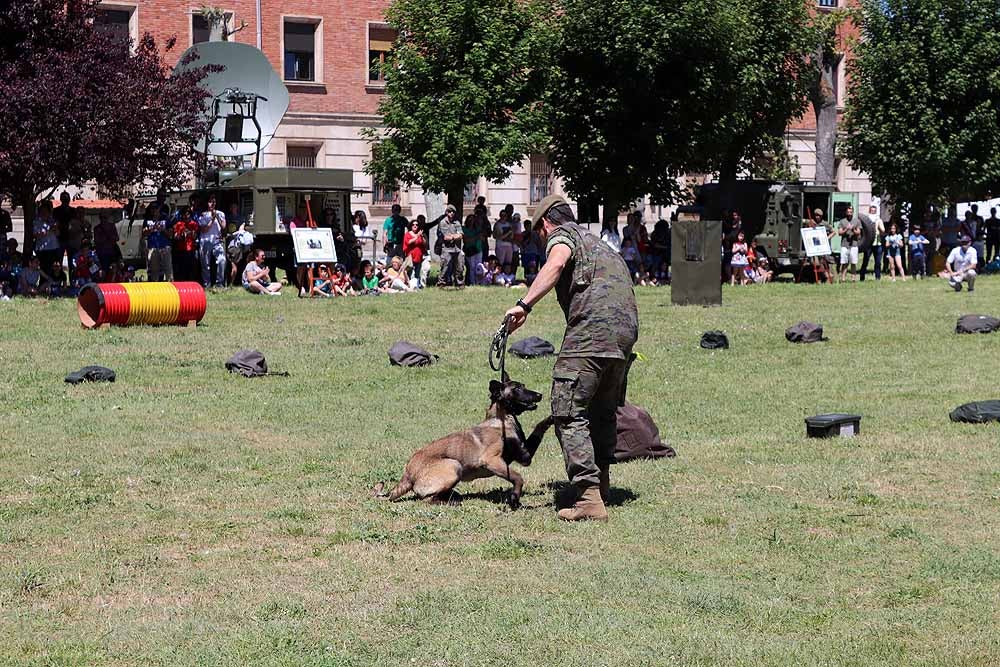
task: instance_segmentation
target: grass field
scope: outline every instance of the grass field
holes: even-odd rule
[[[629,397],[650,410],[679,458],[615,466],[610,523],[567,526],[556,519],[553,502],[565,479],[558,445],[550,433],[526,477],[524,508],[513,513],[503,503],[507,485],[496,479],[467,485],[459,508],[377,501],[368,492],[376,480],[397,479],[410,453],[429,440],[479,421],[486,406],[486,347],[514,293],[493,288],[323,302],[249,296],[239,291],[210,295],[208,316],[198,329],[145,328],[81,331],[72,301],[0,303],[0,664],[8,665],[935,665],[1000,664],[1000,429],[950,424],[946,413],[960,402],[1000,397],[1000,336],[956,337],[953,324],[963,312],[1000,312],[1000,280],[983,278],[975,294],[953,294],[942,281],[819,286],[780,285],[726,290],[723,309],[671,308],[668,289],[639,290],[642,362],[633,366]],[[849,440],[806,440],[803,417],[829,410],[863,413],[862,436]],[[239,347],[256,347],[289,376],[247,380],[227,375],[222,364]],[[432,369],[390,368],[385,351],[403,337],[442,356]],[[807,347],[787,344],[782,331],[800,318],[823,322],[831,342]],[[552,296],[531,316],[525,333],[560,340],[561,315]],[[92,362],[116,369],[117,384],[72,387],[63,383],[64,374]],[[509,360],[511,375],[547,393],[552,360]],[[731,335],[732,349],[714,354],[697,348],[700,332],[717,327]]]

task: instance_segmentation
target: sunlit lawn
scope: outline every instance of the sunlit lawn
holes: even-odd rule
[[[1000,426],[951,425],[947,412],[962,402],[1000,397],[1000,336],[959,337],[953,333],[957,316],[970,312],[1000,314],[1000,281],[986,278],[973,295],[951,293],[942,281],[726,289],[723,309],[672,308],[668,288],[639,290],[642,362],[633,367],[629,397],[649,409],[679,456],[671,461],[619,465],[613,472],[615,502],[608,525],[565,525],[556,520],[553,499],[565,477],[557,444],[550,434],[526,476],[524,508],[512,513],[503,502],[507,485],[496,479],[467,485],[461,507],[381,502],[369,496],[374,481],[397,478],[410,452],[434,438],[478,422],[487,406],[487,346],[514,292],[485,288],[321,302],[230,293],[210,295],[208,316],[198,328],[80,329],[72,301],[0,303],[0,665],[994,665],[1000,663]],[[847,440],[806,440],[803,417],[832,410],[863,413],[862,436]],[[255,347],[290,378],[243,379],[226,374],[223,361],[240,347]],[[385,351],[397,339],[409,339],[440,355],[440,364],[424,369],[391,368]],[[560,340],[561,314],[551,296],[530,318],[525,334]],[[809,346],[786,344],[782,331],[801,318],[824,323],[830,342]],[[64,374],[94,362],[117,370],[116,384],[70,387]],[[510,361],[511,375],[547,393],[552,360]],[[734,346],[717,354],[698,349],[699,335],[707,329],[724,329]]]

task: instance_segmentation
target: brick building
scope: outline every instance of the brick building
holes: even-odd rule
[[[390,0],[214,0],[213,5],[227,12],[230,28],[245,26],[229,39],[259,47],[284,80],[291,97],[289,110],[262,157],[262,166],[336,167],[354,169],[356,189],[365,193],[355,195],[352,205],[376,216],[384,215],[393,202],[400,202],[408,214],[423,212],[423,195],[418,187],[402,191],[373,182],[362,170],[371,146],[360,137],[361,129],[379,124],[377,109],[385,84],[370,64],[386,55],[394,36],[383,19]],[[108,0],[103,3],[102,28],[135,38],[147,31],[161,44],[176,36],[177,46],[167,57],[174,62],[189,45],[209,39],[209,27],[200,10],[204,3],[200,1],[148,0]],[[482,179],[468,186],[465,197],[470,201],[478,195],[486,196],[494,214],[507,202],[531,216],[534,205],[551,192],[561,191],[544,155],[527,156],[508,181],[497,186]],[[790,152],[799,160],[803,180],[810,180],[814,172],[814,119],[811,112],[788,128],[786,137]],[[837,183],[841,190],[859,192],[862,205],[871,199],[869,181],[845,163],[839,165]],[[850,0],[805,0],[817,3],[819,12]],[[845,90],[841,65],[839,91]],[[664,213],[650,209],[650,217]]]

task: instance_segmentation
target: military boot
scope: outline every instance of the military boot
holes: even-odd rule
[[[581,490],[577,500],[572,507],[563,509],[558,511],[559,518],[566,521],[592,520],[599,521],[608,521],[608,513],[600,495],[600,490],[598,486],[588,486]]]
[[[600,496],[605,505],[608,503],[610,495],[610,464],[605,464],[599,468],[600,472],[599,483]]]

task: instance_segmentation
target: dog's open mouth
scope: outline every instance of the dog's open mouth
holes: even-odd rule
[[[500,403],[509,412],[516,415],[526,411],[536,410],[538,404],[543,398],[543,394],[528,389],[521,383],[511,380],[501,383],[494,380],[490,384],[491,400],[495,403]]]

